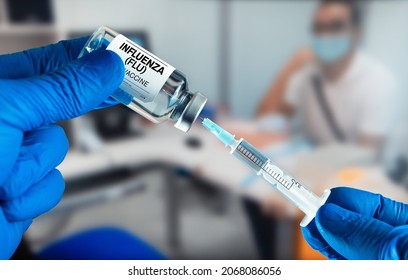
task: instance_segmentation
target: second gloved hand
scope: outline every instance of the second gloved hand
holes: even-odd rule
[[[23,234],[31,223],[32,219],[49,210],[57,204],[61,198],[64,188],[63,177],[56,168],[64,158],[68,148],[68,142],[62,129],[51,123],[76,117],[97,107],[107,99],[119,86],[123,79],[124,69],[122,61],[115,53],[108,51],[98,51],[77,60],[75,60],[87,39],[77,39],[19,53],[0,56],[0,249],[0,259],[9,258],[18,246]]]
[[[349,188],[334,188],[329,198],[325,205],[320,208],[314,220],[306,227],[302,229],[303,235],[313,249],[320,251],[321,253],[331,259],[408,259],[408,205],[390,200],[380,195]]]

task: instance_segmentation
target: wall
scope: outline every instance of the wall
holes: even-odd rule
[[[220,0],[54,0],[55,16],[58,32],[62,37],[70,32],[91,32],[100,25],[105,24],[117,29],[131,29],[147,31],[150,37],[152,48],[155,53],[187,74],[191,83],[191,89],[204,92],[215,105],[220,97],[220,41]],[[256,0],[229,0],[230,15],[230,29],[228,37],[230,43],[229,56],[230,63],[227,67],[230,109],[233,115],[247,118],[253,115],[260,98],[271,83],[279,70],[296,49],[307,44],[309,38],[310,20],[317,1],[287,0],[268,1]],[[408,1],[404,0],[383,1],[379,0],[373,2],[367,18],[367,34],[364,46],[366,50],[384,62],[394,73],[400,85],[401,96],[398,104],[407,104],[404,92],[408,92],[408,32],[404,31],[408,23]],[[15,37],[19,37],[18,43],[14,43],[16,50],[25,48],[25,43],[33,44],[32,37],[40,38],[36,32],[29,36],[14,36],[15,30],[4,30],[0,28],[7,38],[1,45],[3,52],[9,50],[6,45]],[[50,41],[48,37],[42,41]]]
[[[367,22],[367,35],[365,47],[368,52],[379,59],[392,71],[395,76],[399,86],[398,113],[397,119],[406,123],[408,112],[405,105],[408,104],[408,32],[406,31],[408,24],[408,1],[403,0],[397,1],[382,1],[376,0],[369,11]]]
[[[92,31],[100,25],[108,25],[115,29],[131,29],[148,31],[154,53],[182,71],[189,77],[192,91],[202,91],[216,104],[218,96],[218,66],[217,58],[218,47],[217,43],[218,33],[218,1],[162,0],[64,0],[55,0],[55,8],[57,23],[60,30]]]
[[[231,67],[231,80],[230,88],[233,95],[230,100],[233,115],[243,117],[252,117],[260,98],[272,82],[277,72],[298,47],[305,45],[309,39],[310,22],[316,1],[232,1]],[[373,0],[367,15],[367,31],[364,46],[366,50],[384,63],[395,75],[400,86],[399,104],[407,104],[407,95],[403,93],[408,91],[408,33],[405,29],[408,25],[408,1],[403,0],[389,1]],[[408,113],[404,116],[398,118],[404,121]],[[406,112],[405,108],[399,108],[400,112]]]
[[[310,19],[316,5],[315,1],[232,1],[231,6],[232,11],[231,54],[231,96],[230,101],[233,115],[241,117],[248,117],[252,116],[259,101],[281,67],[299,46],[306,44],[310,25]]]

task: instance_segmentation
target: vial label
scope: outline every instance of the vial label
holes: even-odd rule
[[[175,69],[175,68],[165,62],[143,48],[134,43],[124,36],[123,35],[119,35],[114,38],[108,46],[107,49],[116,52],[121,58],[125,67],[125,74],[124,79],[120,87],[123,90],[131,94],[136,98],[144,102],[149,102],[153,100],[160,91],[163,86]]]

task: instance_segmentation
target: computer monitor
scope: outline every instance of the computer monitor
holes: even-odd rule
[[[52,4],[51,0],[38,0],[34,1],[30,0],[6,0],[6,9],[8,14],[8,18],[11,24],[27,24],[32,23],[49,24],[53,23],[54,19]]]

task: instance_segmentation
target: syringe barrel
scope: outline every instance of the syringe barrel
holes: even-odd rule
[[[326,200],[329,194],[328,192],[324,196],[319,197],[305,187],[285,171],[280,168],[266,156],[250,144],[242,139],[241,139],[232,150],[232,154],[242,162],[244,162],[260,176],[261,176],[277,190],[307,215],[300,225],[305,226],[315,217],[316,213],[320,207]]]
[[[262,167],[268,160],[268,158],[259,151],[253,146],[245,140],[241,139],[241,140],[237,142],[237,146],[233,149],[231,153],[238,159],[242,162],[246,163],[247,165],[257,173],[261,171]]]
[[[281,183],[268,172],[264,171],[258,175],[262,175],[266,181],[270,182],[276,189],[308,216],[314,216],[321,205],[321,198],[316,195],[305,187],[300,183],[288,174],[281,170],[283,174],[278,176],[282,178],[281,180],[288,183]],[[270,163],[273,166],[277,166],[270,162]]]

